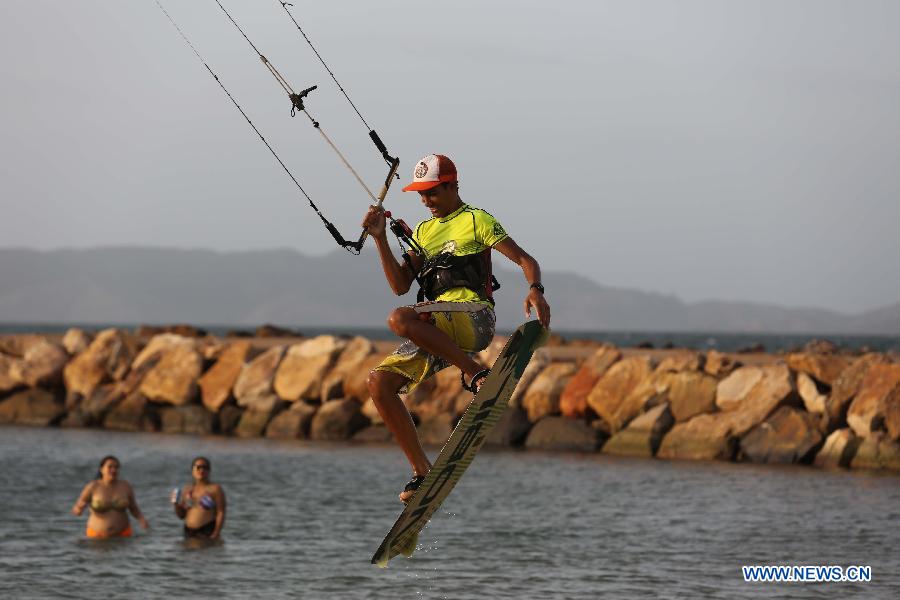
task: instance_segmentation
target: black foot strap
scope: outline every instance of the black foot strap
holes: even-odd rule
[[[461,374],[462,382],[462,387],[466,390],[474,394],[478,392],[484,380],[490,372],[489,368],[480,371],[473,376],[469,384],[466,383],[464,373]]]
[[[410,491],[415,492],[420,486],[424,481],[426,477],[425,475],[414,475],[404,487],[403,492],[407,492]],[[413,496],[411,496],[403,503],[408,503],[408,501]]]

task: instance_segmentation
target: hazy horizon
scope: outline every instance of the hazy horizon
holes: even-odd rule
[[[0,247],[0,255],[5,251],[19,251],[45,253],[87,252],[112,250],[131,251],[160,251],[213,253],[217,255],[275,253],[284,252],[297,253],[301,258],[324,259],[333,258],[350,268],[358,268],[352,263],[362,259],[337,248],[319,255],[308,254],[291,247],[273,248],[230,249],[224,250],[211,248],[137,245],[118,245],[83,247],[67,247],[40,249],[21,247]],[[672,299],[690,306],[708,303],[722,305],[737,303],[744,305],[778,309],[823,311],[846,316],[855,316],[886,308],[900,308],[900,301],[860,311],[842,311],[819,306],[778,304],[773,302],[735,301],[710,298],[688,301],[673,293],[666,294],[653,290],[608,285],[588,275],[569,270],[544,269],[545,278],[555,279],[560,276],[579,278],[604,289],[645,294]],[[504,292],[512,291],[513,295],[524,289],[524,283],[518,280],[519,271],[517,267],[508,263],[494,262],[494,271],[505,287]],[[397,297],[390,291],[386,282],[381,282],[377,275],[372,282],[371,291],[380,302],[387,299],[389,304],[403,304],[407,297]],[[362,250],[363,261],[369,262],[378,260],[373,248],[369,245]],[[497,302],[513,301],[518,299],[506,296]],[[558,294],[549,294],[550,301],[561,299]],[[216,326],[224,323],[208,322],[202,324]],[[397,250],[396,242],[392,240],[391,245]],[[633,331],[633,329],[625,328],[619,331]],[[885,333],[890,337],[897,337],[892,333]],[[172,322],[171,318],[159,322]],[[720,333],[730,333],[727,329]],[[376,268],[378,274],[381,268]]]
[[[900,101],[900,3],[802,0],[790,3],[692,1],[678,2],[461,2],[448,6],[390,0],[380,3],[295,3],[293,13],[368,121],[401,161],[400,175],[385,205],[410,223],[427,218],[416,197],[399,192],[421,154],[447,153],[459,166],[462,200],[490,211],[546,271],[576,273],[604,286],[673,295],[686,302],[739,301],[786,307],[816,307],[853,314],[900,303],[900,170],[900,125],[895,114]],[[5,94],[0,99],[0,248],[52,249],[129,246],[239,251],[287,248],[318,257],[337,248],[322,224],[152,0],[143,2],[16,0],[5,3],[0,35]],[[369,200],[303,115],[290,119],[290,102],[215,2],[160,0],[320,207],[346,237],[354,237]],[[359,120],[276,1],[248,3],[221,0],[245,32],[297,90],[317,84],[306,105],[375,192],[386,170]],[[378,268],[372,252],[356,259]]]

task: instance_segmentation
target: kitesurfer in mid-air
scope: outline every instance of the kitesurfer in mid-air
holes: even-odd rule
[[[368,388],[383,420],[400,445],[412,466],[413,476],[400,495],[401,501],[408,502],[432,466],[423,449],[410,414],[398,396],[451,364],[461,369],[464,388],[475,393],[488,373],[471,355],[486,348],[493,339],[495,327],[492,292],[497,286],[491,272],[491,248],[497,250],[521,268],[530,287],[524,302],[525,316],[529,317],[533,308],[542,326],[549,327],[550,309],[544,295],[539,264],[514,241],[491,214],[464,203],[459,196],[457,173],[454,163],[446,156],[432,154],[421,159],[415,167],[413,181],[402,190],[419,192],[422,204],[431,212],[431,218],[418,224],[411,235],[412,247],[400,263],[394,255],[387,240],[385,212],[379,207],[371,206],[362,224],[375,241],[386,278],[395,294],[404,295],[416,280],[421,286],[417,305],[398,307],[389,314],[387,322],[392,332],[408,340],[369,374]]]

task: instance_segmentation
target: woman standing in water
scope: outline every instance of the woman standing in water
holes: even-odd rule
[[[149,524],[139,509],[131,485],[126,481],[118,479],[120,464],[116,456],[105,456],[100,463],[97,478],[86,485],[72,509],[73,515],[80,516],[86,507],[90,507],[90,515],[87,522],[86,533],[88,538],[132,537],[132,530],[126,510],[130,512],[137,520],[143,529],[149,529]]]
[[[220,484],[212,483],[209,479],[211,464],[208,458],[198,457],[192,461],[192,470],[193,484],[182,487],[173,491],[171,500],[174,506],[175,513],[179,518],[184,520],[184,532],[185,538],[193,538],[218,539],[225,521],[226,507],[225,494]]]

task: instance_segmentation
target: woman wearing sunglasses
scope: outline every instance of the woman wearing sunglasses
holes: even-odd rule
[[[211,467],[209,459],[202,457],[197,457],[192,461],[191,468],[193,483],[173,490],[171,498],[176,516],[184,521],[184,534],[186,538],[218,539],[225,521],[226,509],[225,493],[219,484],[213,483],[209,479]]]

